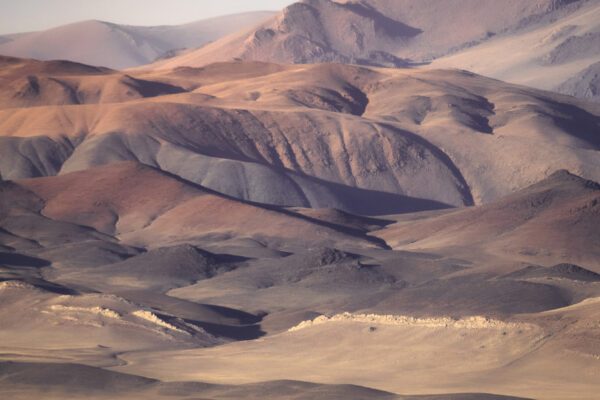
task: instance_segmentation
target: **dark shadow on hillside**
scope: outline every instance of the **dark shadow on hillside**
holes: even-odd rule
[[[44,291],[56,294],[65,295],[78,295],[79,293],[75,290],[56,283],[47,281],[39,278],[31,277],[24,277],[26,278],[14,279],[4,279],[0,278],[0,282],[9,281],[17,281],[22,283],[27,284]]]
[[[538,98],[540,101],[550,105],[555,110],[559,111],[560,115],[547,115],[555,125],[571,135],[585,142],[594,150],[600,150],[600,117],[594,115],[583,109],[576,106],[551,100],[547,98]],[[542,110],[541,114],[545,114]]]
[[[200,327],[213,336],[222,337],[239,341],[256,339],[266,335],[266,332],[262,331],[261,326],[258,324],[243,326],[228,325],[211,323],[207,322],[188,320],[186,318],[185,322]]]
[[[171,94],[182,93],[186,91],[181,87],[161,82],[144,80],[138,79],[128,76],[126,76],[127,79],[122,80],[123,84],[128,86],[135,90],[142,96],[145,98]]]
[[[226,307],[216,305],[208,304],[201,304],[205,307],[224,317],[231,319],[234,319],[240,322],[240,324],[256,324],[262,321],[264,315],[255,315],[244,311]]]
[[[382,126],[402,134],[409,137],[416,142],[427,148],[443,162],[446,166],[455,176],[459,181],[461,185],[461,192],[465,206],[471,206],[475,204],[473,198],[470,188],[459,169],[450,158],[450,157],[436,146],[420,136],[411,132],[397,128],[394,125],[384,124]],[[415,212],[420,210],[415,210]],[[433,208],[428,209],[432,210]]]
[[[600,281],[600,275],[594,272],[576,265],[564,263],[562,264],[558,264],[552,267],[530,266],[526,267],[503,276],[503,278],[519,279],[536,278],[559,278],[585,282],[596,282]]]
[[[453,206],[439,201],[374,190],[354,187],[324,180],[311,176],[300,174],[290,171],[285,171],[290,175],[296,175],[326,188],[342,202],[344,211],[359,215],[376,216],[417,212],[453,208]]]
[[[266,332],[262,331],[260,324],[248,324],[234,325],[203,321],[196,320],[191,318],[181,318],[159,313],[155,313],[159,318],[174,326],[191,334],[197,333],[189,326],[192,325],[198,327],[212,335],[218,337],[222,337],[239,341],[256,339],[266,334]],[[230,310],[234,311],[238,310]]]
[[[370,51],[368,57],[364,58],[357,58],[354,62],[359,65],[372,66],[390,68],[408,68],[417,66],[422,64],[413,63],[410,59],[405,59],[397,57],[390,53],[380,50]]]
[[[49,261],[42,259],[21,254],[17,253],[12,253],[0,252],[0,264],[4,264],[12,266],[28,266],[35,267],[39,268],[48,266],[51,264]]]
[[[390,18],[382,14],[377,10],[371,6],[363,3],[347,3],[338,5],[354,13],[371,20],[374,22],[375,31],[381,34],[384,34],[391,37],[413,37],[423,32],[421,29],[415,28]]]

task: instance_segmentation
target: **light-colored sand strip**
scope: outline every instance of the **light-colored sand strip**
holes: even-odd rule
[[[143,310],[139,310],[131,313],[133,315],[137,317],[153,323],[160,326],[176,331],[188,334],[188,333],[180,329],[175,326],[170,324],[163,320],[153,313],[149,311]]]
[[[59,312],[82,312],[95,314],[111,318],[120,319],[120,314],[112,310],[106,308],[95,306],[97,307],[80,307],[57,305],[51,305],[50,308],[52,311]]]
[[[310,327],[327,323],[344,322],[366,323],[367,324],[396,326],[436,328],[480,329],[515,329],[513,328],[526,329],[533,328],[533,325],[496,320],[481,316],[472,316],[456,319],[448,317],[428,318],[417,318],[408,316],[396,315],[356,314],[347,312],[329,317],[321,315],[313,320],[304,321],[288,330],[290,332],[299,330]]]
[[[37,290],[37,288],[33,285],[23,282],[16,280],[9,280],[1,282],[0,283],[0,290],[9,289],[20,289]]]

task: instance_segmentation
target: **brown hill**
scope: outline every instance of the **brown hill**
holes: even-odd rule
[[[269,209],[231,199],[207,190],[151,167],[131,162],[122,162],[53,177],[37,178],[18,181],[18,185],[27,189],[43,200],[44,204],[40,211],[44,216],[57,220],[88,226],[105,233],[118,236],[126,242],[153,247],[163,243],[204,238],[209,241],[217,241],[234,237],[257,238],[268,241],[295,240],[305,243],[323,243],[340,239],[375,247],[375,241],[370,243],[366,236],[343,227],[339,227],[278,209]]]
[[[596,272],[600,271],[599,259],[600,185],[560,170],[543,181],[508,196],[504,199],[481,206],[462,209],[442,215],[398,222],[376,233],[394,248],[421,249],[440,249],[444,248],[481,249],[488,253],[517,260],[549,263],[568,262],[581,263]]]
[[[0,338],[6,350],[2,359],[33,363],[54,362],[58,365],[0,365],[0,390],[28,398],[49,392],[57,398],[84,396],[134,398],[173,395],[227,398],[266,397],[313,398],[391,397],[388,392],[421,393],[406,399],[501,399],[507,397],[477,393],[498,393],[529,398],[559,400],[572,395],[583,398],[596,392],[597,382],[592,374],[582,378],[580,372],[595,365],[599,342],[595,330],[598,318],[598,216],[599,185],[563,171],[508,197],[475,207],[395,216],[382,219],[360,217],[334,210],[267,207],[226,197],[149,166],[133,162],[116,162],[72,173],[0,183]],[[393,251],[367,233],[373,229],[397,249]],[[330,386],[276,380],[292,378],[335,384]],[[208,381],[219,385],[172,383],[177,380]],[[318,317],[318,321],[302,323],[303,329],[287,330],[303,321]],[[425,395],[434,386],[437,393],[468,393],[449,395]],[[380,391],[339,384],[346,382],[363,385]],[[100,389],[108,382],[118,393]],[[112,374],[92,367],[110,368]],[[382,230],[393,219],[400,221]],[[89,366],[74,367],[65,361]]]
[[[388,214],[466,205],[493,200],[542,179],[559,167],[591,179],[600,179],[600,162],[597,156],[600,111],[596,105],[503,83],[459,71],[418,71],[382,70],[340,65],[283,66],[274,64],[233,62],[194,69],[187,68],[128,76],[110,71],[89,75],[87,70],[70,76],[38,74],[38,82],[68,81],[78,92],[76,101],[54,86],[41,84],[39,93],[27,92],[27,102],[37,107],[14,107],[23,102],[22,92],[6,85],[5,103],[0,113],[0,174],[5,180],[59,174],[124,160],[136,161],[151,165],[230,196],[261,203],[319,208],[332,207],[360,214]],[[44,63],[12,60],[18,67],[3,72],[16,82],[46,68]],[[55,106],[57,100],[68,104]]]
[[[109,103],[129,101],[135,99],[182,92],[183,89],[163,83],[136,79],[124,74],[104,68],[89,66],[68,61],[54,61],[44,62],[0,56],[0,63],[3,67],[0,71],[0,103],[3,108],[33,107],[38,106]]]

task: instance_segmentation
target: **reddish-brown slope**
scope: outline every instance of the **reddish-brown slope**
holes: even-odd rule
[[[600,272],[600,208],[600,185],[570,174],[566,171],[558,171],[545,180],[497,201],[481,206],[465,208],[442,215],[398,222],[374,234],[384,239],[394,248],[427,249],[459,248],[484,250],[491,253],[525,261],[550,263],[563,261],[580,263]]]
[[[217,236],[255,238],[266,240],[290,240],[302,243],[351,242],[360,246],[376,246],[361,235],[344,233],[345,228],[330,226],[288,212],[264,208],[234,200],[211,192],[151,167],[131,162],[122,162],[59,176],[21,180],[18,184],[30,190],[46,202],[41,212],[50,218],[90,226],[107,233],[120,235],[124,240],[146,246],[189,239],[217,237]]]

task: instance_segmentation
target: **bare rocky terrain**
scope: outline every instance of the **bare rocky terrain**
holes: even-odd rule
[[[512,83],[523,84],[545,90],[554,90],[585,99],[596,99],[597,85],[593,79],[593,64],[600,62],[598,44],[600,3],[596,0],[506,0],[501,3],[490,0],[425,0],[416,6],[412,0],[302,0],[277,13],[264,11],[229,15],[176,26],[129,26],[94,20],[65,25],[39,32],[16,33],[0,36],[0,54],[42,60],[61,59],[113,68],[171,69],[177,67],[199,67],[222,61],[243,60],[283,63],[323,63],[327,62],[397,68],[414,67],[432,63],[434,68],[450,67],[463,69]]]
[[[44,61],[0,55],[0,399],[206,399],[595,400],[600,389],[600,106],[594,99],[594,67],[574,78],[575,67],[594,62],[597,1],[472,2],[468,0],[434,1],[342,1],[308,0],[292,5],[257,28],[243,30],[195,51],[137,69],[120,70],[63,60]],[[518,56],[521,84],[538,65],[545,85],[566,80],[558,93],[498,80],[444,64],[466,57],[484,69],[486,51],[497,51],[498,71],[511,56],[509,38],[546,46]],[[450,32],[444,18],[455,22]],[[436,58],[430,65],[414,65]]]
[[[64,62],[38,62],[5,57],[1,79],[7,84],[0,93],[1,177],[8,179],[58,175],[119,161],[134,161],[147,164],[208,188],[239,199],[266,204],[317,208],[332,207],[353,213],[377,215],[477,204],[493,200],[540,180],[558,169],[566,169],[589,179],[600,180],[600,165],[597,156],[600,109],[596,104],[578,101],[572,98],[503,83],[465,72],[449,70],[392,70],[330,64],[298,66],[280,64],[229,62],[196,69],[180,68],[167,72],[131,74]]]
[[[598,1],[576,1],[572,2],[555,3],[558,7],[548,14],[528,18],[529,22],[523,25],[519,24],[518,29],[500,32],[489,39],[436,59],[431,64],[432,68],[455,67],[514,83],[522,84],[546,90],[554,90],[581,98],[594,100],[597,86],[593,75],[594,65],[599,62],[597,49],[600,27],[598,23],[600,10]]]
[[[333,62],[396,68],[413,67],[431,63],[434,68],[459,68],[506,81],[552,91],[567,80],[571,80],[570,86],[579,85],[578,90],[562,89],[564,93],[590,99],[588,92],[596,90],[584,71],[599,60],[598,42],[600,3],[595,0],[557,0],[508,1],[432,0],[420,1],[417,6],[412,0],[365,0],[361,1],[303,0],[290,6],[261,25],[234,33],[195,51],[153,64],[151,68],[199,67],[213,62],[237,59],[292,63],[312,63]]]
[[[577,75],[570,78],[556,87],[556,90],[561,93],[568,94],[576,97],[598,101],[600,98],[600,61],[591,65]]]
[[[547,15],[568,8],[571,1],[537,0],[525,3],[511,0],[501,4],[491,1],[482,2],[453,0],[449,1],[429,0],[419,2],[419,7],[409,0],[393,1],[387,0],[354,1],[314,0],[303,0],[293,4],[260,26],[228,36],[198,51],[166,62],[161,66],[171,68],[177,65],[197,66],[216,61],[227,61],[234,57],[249,60],[302,63],[335,62],[401,67],[411,62],[419,63],[430,60],[462,47],[470,46],[479,41],[485,41],[498,33],[525,29]]]
[[[594,392],[598,337],[594,327],[600,293],[597,217],[599,185],[560,170],[542,182],[482,206],[372,218],[360,217],[332,210],[309,210],[249,204],[215,193],[151,167],[131,162],[121,162],[57,176],[2,182],[1,192],[2,264],[0,290],[2,309],[2,393],[24,399],[46,389],[49,398],[113,397],[128,398],[201,395],[210,398],[260,397],[287,398],[371,398],[414,398],[391,393],[414,393],[425,399],[516,398],[558,399],[574,393],[579,399]],[[559,361],[591,372],[588,379],[562,374],[563,390],[547,391]],[[444,393],[495,393],[499,395],[426,395],[427,391]],[[463,352],[478,354],[472,362],[461,365]],[[402,379],[386,378],[407,370],[413,371]],[[368,363],[370,371],[360,377],[355,373]],[[507,375],[516,389],[504,389]],[[420,360],[417,369],[406,363],[414,358]],[[333,386],[288,381],[319,381]],[[401,350],[403,363],[394,358]],[[345,381],[359,386],[339,386]]]

